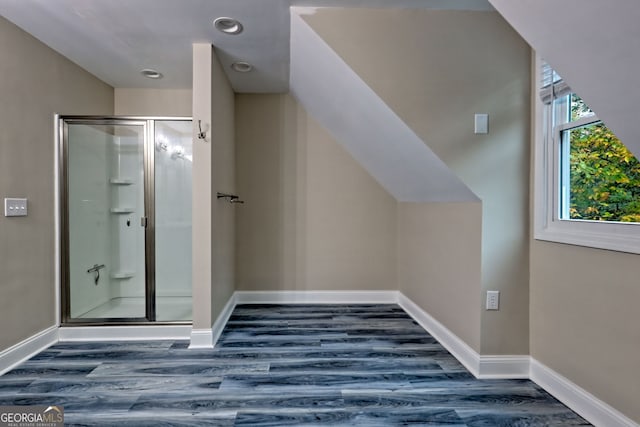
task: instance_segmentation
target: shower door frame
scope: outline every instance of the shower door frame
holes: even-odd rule
[[[192,117],[123,116],[98,116],[56,115],[55,119],[58,150],[58,165],[60,201],[60,295],[60,321],[62,326],[91,326],[138,325],[142,324],[161,325],[192,324],[192,321],[156,321],[155,242],[155,121],[192,121]],[[103,125],[143,125],[143,163],[144,215],[141,220],[145,222],[144,226],[145,254],[145,317],[115,318],[72,318],[70,301],[71,293],[70,268],[69,220],[68,155],[68,124]]]

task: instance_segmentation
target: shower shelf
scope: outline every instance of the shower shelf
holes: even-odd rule
[[[111,208],[110,211],[111,213],[116,214],[127,214],[135,212],[136,211],[132,208],[121,207],[119,208]]]
[[[133,180],[129,178],[111,178],[110,180],[110,184],[115,185],[123,185],[123,186],[127,185],[131,185],[133,184]]]
[[[130,271],[118,271],[117,272],[113,272],[110,276],[112,279],[123,280],[131,278],[135,276],[135,273]]]

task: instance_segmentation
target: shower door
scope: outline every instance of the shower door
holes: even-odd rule
[[[149,143],[153,126],[148,120],[101,119],[61,118],[62,206],[62,238],[65,249],[62,253],[62,274],[63,286],[62,303],[63,321],[67,323],[101,323],[155,321],[153,202],[153,144]]]

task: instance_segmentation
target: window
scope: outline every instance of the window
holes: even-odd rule
[[[535,196],[535,239],[566,243],[636,253],[640,253],[640,163],[615,135],[549,65],[538,59],[538,74],[536,103]]]
[[[559,139],[560,155],[560,204],[560,218],[567,220],[587,220],[621,222],[640,222],[640,163],[611,130],[605,126],[579,96],[572,93],[554,101],[556,113],[554,137]]]

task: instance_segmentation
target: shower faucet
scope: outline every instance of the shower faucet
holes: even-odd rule
[[[100,277],[100,269],[105,268],[105,264],[94,264],[94,266],[88,269],[86,273],[94,273],[94,283],[97,287]]]

